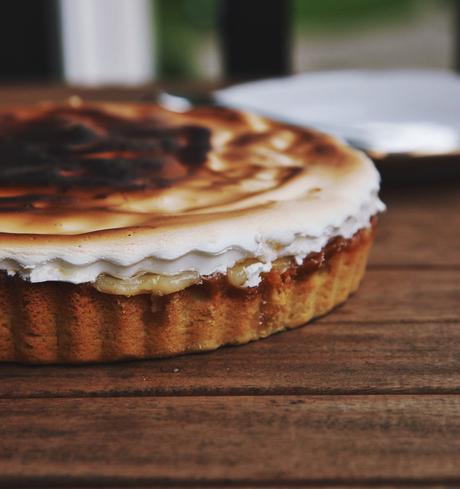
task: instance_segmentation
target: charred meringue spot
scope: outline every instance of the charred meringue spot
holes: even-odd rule
[[[23,209],[40,209],[58,206],[64,206],[69,204],[71,200],[68,196],[59,194],[53,195],[29,194],[22,194],[24,195],[10,196],[0,196],[0,213],[3,212],[19,211]]]
[[[83,188],[108,187],[121,190],[164,188],[190,175],[205,162],[211,148],[210,139],[211,132],[208,128],[189,124],[169,128],[167,122],[153,116],[146,118],[128,119],[93,108],[75,108],[64,106],[50,109],[30,118],[22,119],[11,117],[3,117],[0,122],[0,185],[33,187],[54,186],[58,192],[65,188]]]

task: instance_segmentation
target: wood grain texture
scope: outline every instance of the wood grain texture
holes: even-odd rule
[[[433,267],[460,268],[460,213],[453,210],[460,209],[460,190],[452,199],[450,210],[434,210],[427,208],[421,208],[407,209],[392,205],[393,200],[389,200],[389,209],[379,220],[377,239],[369,260],[370,266],[413,267],[428,268]],[[426,234],[430,229],[430,235]]]
[[[426,269],[414,269],[410,267],[394,268],[369,269],[357,293],[333,314],[324,317],[322,321],[330,323],[348,321],[355,323],[360,322],[422,322],[426,321],[445,322],[449,321],[458,322],[460,318],[460,291],[459,270],[448,268],[438,270]]]
[[[0,409],[2,413],[0,459],[0,472],[4,480],[15,481],[33,477],[37,481],[121,481],[129,479],[140,481],[227,481],[287,481],[354,480],[358,481],[443,479],[460,481],[460,398],[456,396],[432,396],[424,397],[396,396],[304,397],[143,398],[95,399],[47,400],[0,401]]]

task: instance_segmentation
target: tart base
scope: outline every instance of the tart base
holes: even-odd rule
[[[286,329],[297,327],[316,317],[323,315],[347,299],[358,287],[364,273],[369,249],[373,240],[374,226],[359,232],[330,251],[320,253],[312,260],[291,267],[283,272],[273,270],[265,275],[259,286],[241,290],[230,285],[223,275],[163,297],[146,294],[130,297],[100,293],[90,284],[77,285],[59,282],[29,283],[19,278],[3,275],[0,279],[0,361],[7,361],[34,364],[73,364],[173,356],[186,353],[212,350],[224,345],[247,343]]]

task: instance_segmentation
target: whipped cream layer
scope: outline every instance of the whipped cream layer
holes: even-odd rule
[[[34,282],[57,280],[74,283],[94,282],[101,273],[118,278],[128,278],[145,273],[174,275],[191,270],[204,277],[225,272],[240,261],[249,258],[258,259],[246,267],[247,287],[258,285],[261,273],[270,270],[272,262],[281,257],[292,255],[299,264],[309,253],[321,250],[335,236],[349,238],[359,230],[369,226],[371,217],[385,209],[378,197],[379,176],[372,162],[363,154],[343,146],[330,136],[277,123],[258,116],[218,108],[196,109],[177,114],[152,105],[110,104],[72,105],[28,108],[4,113],[0,118],[0,158],[16,156],[23,159],[12,168],[0,169],[0,268]]]

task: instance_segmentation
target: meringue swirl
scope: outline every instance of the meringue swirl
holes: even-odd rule
[[[310,130],[282,124],[255,115],[222,108],[198,108],[179,114],[151,104],[99,104],[70,103],[61,105],[45,104],[6,111],[0,114],[0,268],[34,282],[56,280],[78,283],[95,281],[100,274],[126,279],[144,273],[172,275],[184,272],[196,272],[201,276],[224,273],[238,261],[254,257],[262,266],[253,268],[256,274],[269,269],[272,262],[283,256],[292,256],[298,261],[321,248],[334,236],[350,237],[360,229],[369,226],[371,217],[385,208],[378,197],[379,176],[372,162],[364,155],[343,145],[333,138]],[[248,278],[248,286],[257,285],[258,276]]]

